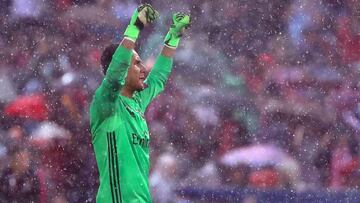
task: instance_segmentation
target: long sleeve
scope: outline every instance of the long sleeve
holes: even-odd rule
[[[156,61],[153,68],[149,74],[145,82],[147,84],[147,88],[140,92],[139,91],[139,95],[141,103],[141,107],[143,111],[145,111],[150,102],[159,94],[164,90],[167,81],[172,69],[173,62],[172,58],[167,57],[160,54],[156,60]]]
[[[130,65],[132,55],[132,51],[121,46],[119,46],[115,52],[104,79],[102,84],[101,84],[100,88],[104,87],[105,88],[103,91],[110,94],[111,98],[113,98],[113,96],[117,96],[120,87],[124,85],[126,76],[127,76],[128,69]]]
[[[92,129],[99,125],[102,121],[114,112],[116,107],[115,105],[115,101],[119,93],[120,87],[124,85],[127,74],[128,69],[130,65],[132,55],[132,51],[121,46],[119,46],[115,52],[104,79],[99,87],[96,91],[91,104],[90,111],[90,117]]]

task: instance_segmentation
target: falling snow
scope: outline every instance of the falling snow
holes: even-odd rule
[[[353,202],[360,202],[360,147],[360,34],[360,2],[356,0],[251,0],[174,1],[168,0],[145,1],[125,0],[0,0],[0,107],[2,112],[0,122],[0,202],[95,202],[98,184],[98,170],[92,146],[89,125],[89,105],[96,89],[104,77],[100,68],[101,53],[110,43],[119,43],[133,11],[140,3],[149,2],[160,12],[160,18],[152,28],[143,30],[137,44],[137,50],[150,71],[159,52],[173,12],[178,11],[191,13],[192,25],[183,36],[175,57],[173,71],[164,91],[147,109],[146,116],[151,135],[150,150],[151,165],[149,183],[154,202]]]

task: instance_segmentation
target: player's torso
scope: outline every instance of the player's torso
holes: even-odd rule
[[[127,134],[128,138],[131,142],[135,149],[140,149],[148,153],[150,139],[148,127],[146,122],[144,113],[142,112],[139,104],[136,100],[127,98],[121,95],[118,101],[118,108],[119,108],[117,112],[119,113],[120,120],[124,120],[122,121],[123,127],[127,130]]]
[[[113,194],[119,193],[124,202],[131,202],[131,200],[144,200],[142,202],[147,202],[151,201],[148,183],[149,167],[149,144],[150,140],[148,127],[143,113],[138,102],[135,100],[119,96],[116,102],[115,112],[112,116],[105,120],[97,132],[97,140],[93,142],[99,166],[101,164],[99,160],[106,160],[103,164],[103,170],[100,175],[105,173],[103,182],[107,185],[112,185]]]

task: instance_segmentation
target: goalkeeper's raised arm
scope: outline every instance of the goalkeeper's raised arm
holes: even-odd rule
[[[136,69],[139,75],[142,74],[141,79],[138,75],[138,80],[136,85],[135,90],[139,90],[143,89],[144,73],[145,70],[141,63],[138,63],[140,59],[134,51],[136,41],[142,29],[155,21],[159,15],[157,11],[149,4],[145,4],[138,7],[134,12],[128,26],[125,31],[123,40],[119,44],[113,44],[107,47],[103,52],[101,58],[101,65],[105,77],[99,88],[96,91],[92,103],[97,105],[92,105],[90,110],[99,122],[105,119],[109,116],[114,113],[114,106],[120,90],[126,88],[125,81],[130,69]],[[98,126],[98,122],[91,127]]]
[[[142,29],[152,23],[157,19],[159,15],[157,11],[149,4],[143,4],[137,8],[134,12],[128,25],[124,33],[124,37],[115,53],[110,53],[106,55],[109,57],[105,58],[104,57],[103,70],[106,77],[110,77],[117,80],[121,84],[119,85],[124,85],[127,71],[131,62],[132,57],[131,57],[134,53],[135,44],[137,40]],[[124,62],[127,64],[126,69],[119,74],[117,70],[120,69],[117,62]],[[107,74],[107,68],[109,68],[109,74]]]
[[[147,88],[139,93],[141,100],[141,107],[144,112],[147,106],[164,88],[167,80],[170,74],[172,67],[172,59],[179,44],[180,40],[184,33],[185,29],[189,27],[190,23],[190,15],[182,13],[175,13],[172,17],[172,23],[165,37],[164,41],[164,45],[162,49],[161,53],[157,58],[155,63],[149,75],[145,81]]]

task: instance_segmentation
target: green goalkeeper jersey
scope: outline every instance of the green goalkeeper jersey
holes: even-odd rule
[[[147,88],[139,92],[135,92],[133,97],[129,98],[121,95],[119,90],[124,83],[130,63],[133,52],[121,46],[119,46],[114,54],[106,75],[101,84],[96,91],[90,107],[90,121],[93,145],[97,162],[100,178],[100,183],[96,199],[97,203],[144,202],[151,202],[148,179],[149,173],[149,148],[150,136],[144,113],[148,105],[163,89],[171,70],[172,64],[172,59],[159,54],[153,68],[146,79]]]

